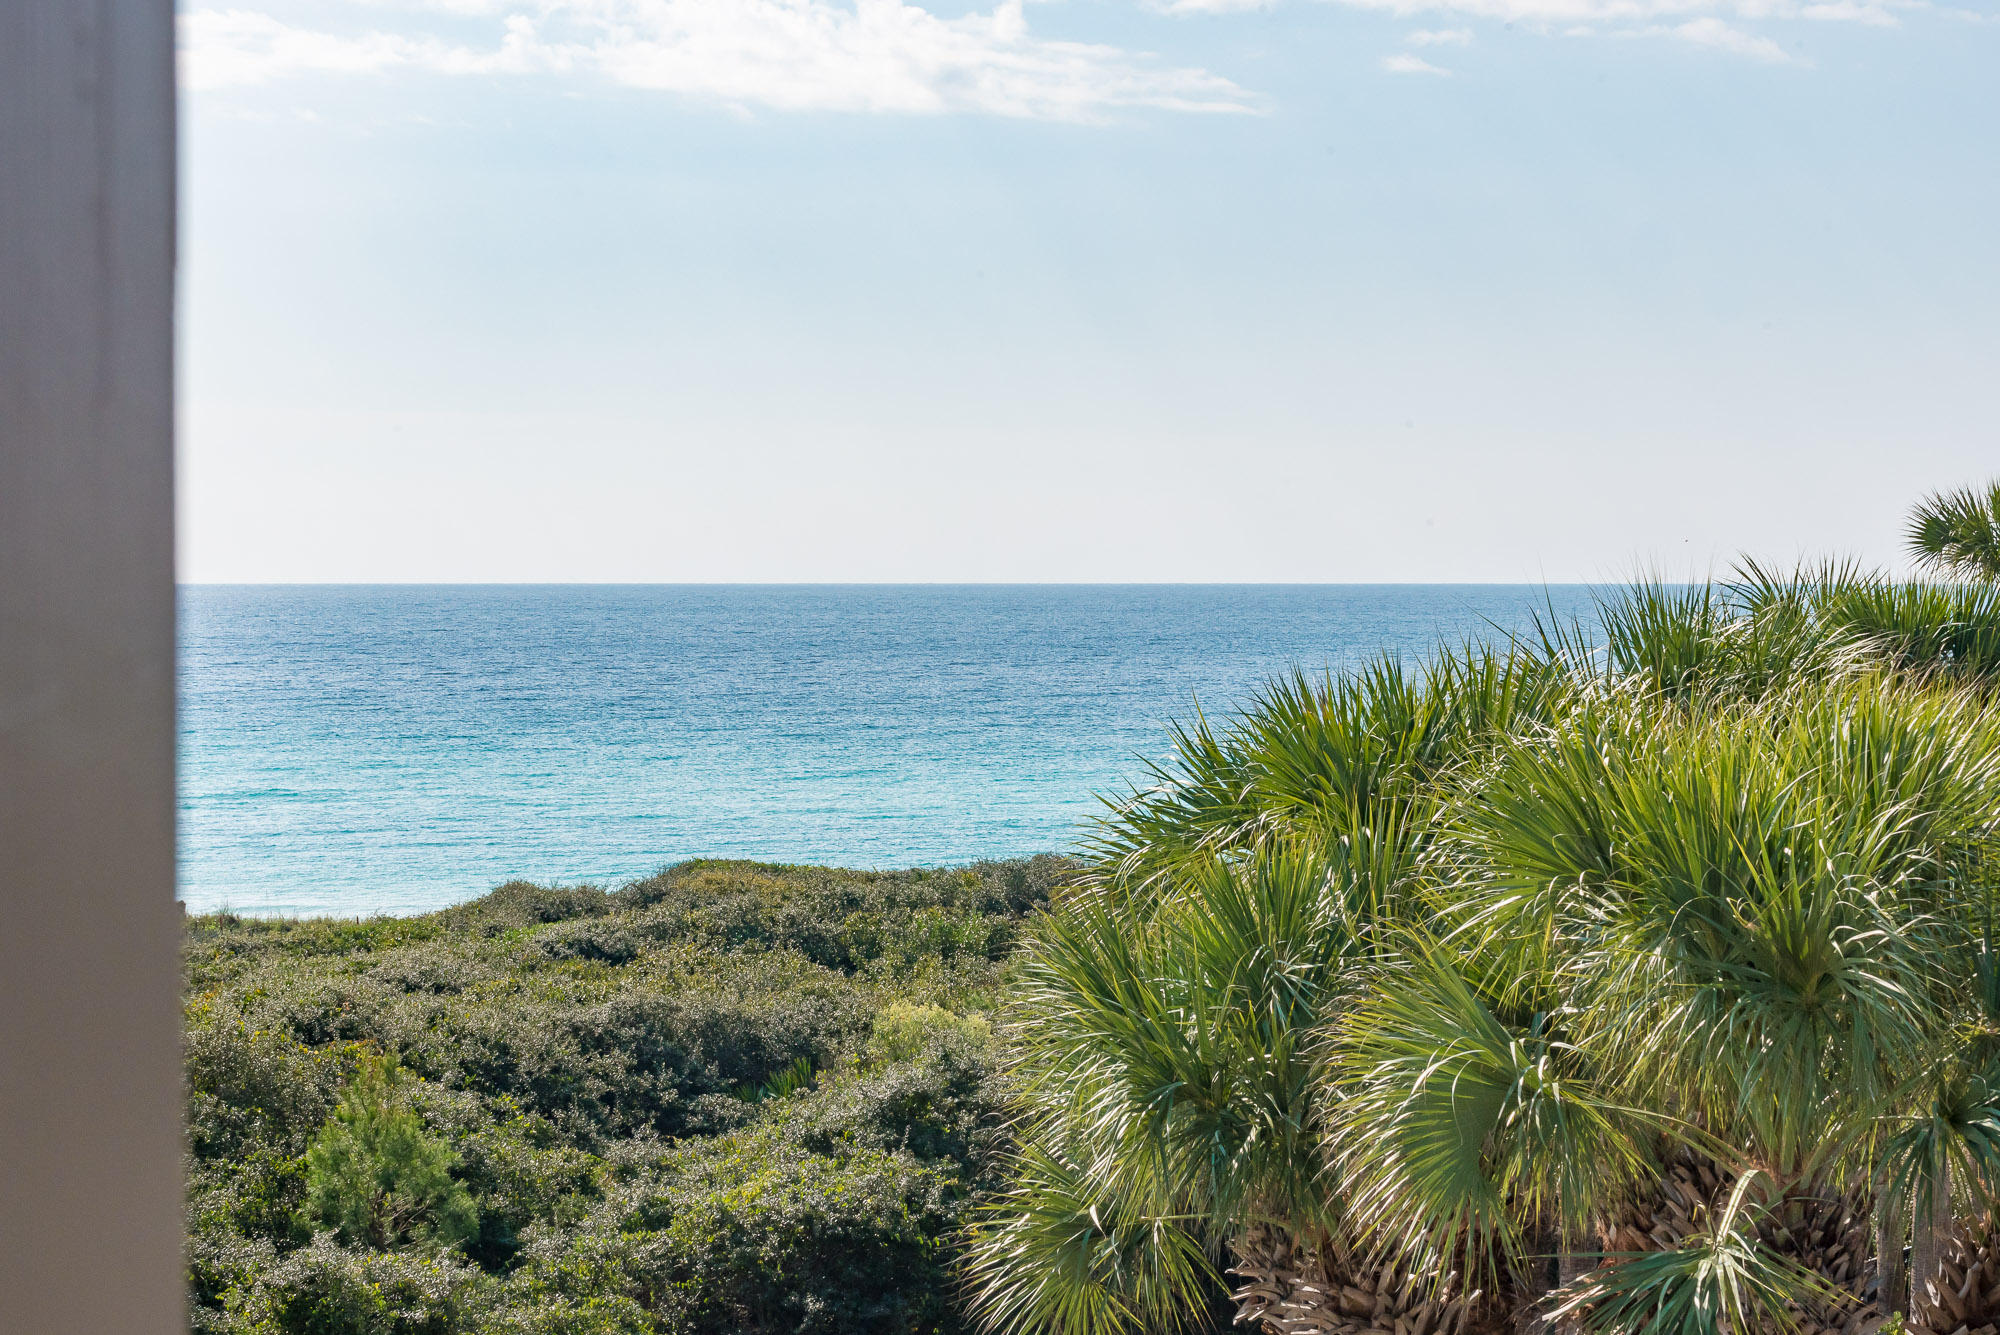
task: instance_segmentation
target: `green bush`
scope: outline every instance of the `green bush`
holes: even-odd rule
[[[224,1323],[214,1328],[240,1335],[467,1335],[485,1329],[494,1298],[493,1286],[476,1268],[450,1253],[355,1252],[338,1245],[330,1235],[323,1235],[261,1272],[226,1298]]]
[[[600,1159],[566,1142],[548,1119],[521,1110],[508,1099],[490,1100],[464,1090],[444,1090],[425,1083],[412,1101],[430,1127],[456,1149],[458,1160],[454,1173],[476,1201],[479,1235],[466,1243],[467,1254],[492,1269],[504,1269],[519,1247],[522,1232],[538,1224],[573,1224],[596,1196],[603,1165]]]
[[[814,1153],[792,1142],[775,1123],[676,1151],[658,1171],[617,1191],[560,1247],[532,1253],[528,1273],[534,1287],[575,1299],[605,1292],[624,1296],[645,1312],[658,1330],[679,1335],[735,1335],[739,1332],[926,1332],[955,1328],[945,1238],[958,1217],[954,1177],[905,1153],[858,1147],[836,1155]]]
[[[184,1042],[189,1108],[187,1118],[191,1149],[203,1160],[229,1160],[259,1146],[300,1154],[333,1105],[344,1074],[345,1054],[328,1048],[311,1049],[282,1031],[253,1028],[239,1012],[219,1009],[210,999],[190,1007]]]
[[[977,1048],[991,1042],[991,1026],[983,1015],[958,1015],[936,1004],[897,1002],[888,1006],[875,1017],[868,1045],[869,1056],[891,1062],[911,1061],[938,1044],[965,1044]]]
[[[1005,1138],[1005,1122],[998,1112],[1004,1100],[989,1051],[946,1042],[926,1050],[917,1060],[847,1073],[766,1113],[790,1140],[816,1152],[833,1154],[855,1147],[909,1152],[922,1162],[950,1165],[960,1180],[977,1186],[987,1178],[995,1151]]]
[[[1071,865],[1044,858],[950,870],[882,874],[713,861],[685,864],[614,892],[509,884],[482,899],[422,918],[288,921],[195,916],[186,932],[190,1325],[202,1335],[442,1335],[628,1335],[693,1330],[956,1331],[951,1242],[974,1189],[990,1179],[1005,1125],[987,1023],[1012,945]]]

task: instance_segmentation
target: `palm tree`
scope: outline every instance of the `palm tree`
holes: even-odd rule
[[[1904,1103],[1886,1147],[1881,1175],[1886,1208],[1878,1225],[1889,1233],[1881,1250],[1899,1256],[1905,1237],[1911,1243],[1908,1276],[1898,1267],[1884,1273],[1891,1289],[1914,1318],[1911,1329],[1944,1332],[2000,1320],[2000,1255],[1996,1255],[1994,1199],[2000,1190],[2000,961],[1990,940],[1990,910],[1980,904],[1972,917],[1979,924],[1976,943],[1957,957],[1966,967],[1954,995],[1956,1024],[1909,1081],[1913,1097]]]
[[[1235,865],[1215,857],[1184,865],[1144,897],[1088,893],[1049,918],[1023,963],[1012,1032],[1023,1075],[1022,1146],[1014,1161],[1014,1185],[975,1233],[971,1274],[981,1307],[996,1328],[1084,1333],[1166,1328],[1172,1314],[1198,1314],[1217,1290],[1214,1243],[1268,1224],[1324,1235],[1335,1226],[1319,1182],[1313,1041],[1408,866],[1396,838],[1365,832],[1342,840],[1273,842]]]
[[[1829,1229],[1836,1254],[1864,1245],[1842,1216],[1858,1215],[1855,1181],[1865,1181],[1887,1123],[1908,1103],[1905,1078],[1951,1037],[1957,1017],[1940,1000],[1963,992],[1964,936],[1939,888],[1990,829],[2000,781],[2000,739],[1972,699],[1875,680],[1798,687],[1779,700],[1694,713],[1643,701],[1582,709],[1573,723],[1516,743],[1466,805],[1460,828],[1472,849],[1461,914],[1497,938],[1515,978],[1544,979],[1569,1032],[1573,1069],[1599,1102],[1652,1117],[1669,1149],[1712,1157],[1745,1195],[1731,1231],[1713,1229],[1677,1248],[1684,1261],[1612,1268],[1590,1281],[1599,1313],[1619,1311],[1620,1286],[1638,1285],[1664,1302],[1663,1279],[1678,1276],[1692,1329],[1719,1309],[1687,1296],[1728,1255],[1766,1235],[1763,1280],[1753,1266],[1739,1281],[1760,1292],[1790,1271],[1796,1306],[1838,1325],[1857,1312],[1859,1289],[1837,1292],[1861,1258],[1797,1248],[1802,1220]],[[1583,1176],[1604,1150],[1584,1143],[1568,1171]]]
[[[1325,1097],[1328,1147],[1351,1232],[1422,1273],[1444,1275],[1469,1266],[1475,1284],[1514,1291],[1521,1321],[1534,1322],[1545,1295],[1578,1275],[1577,1256],[1597,1251],[1593,1222],[1646,1179],[1653,1166],[1650,1122],[1610,1097],[1616,1076],[1602,1054],[1579,1041],[1548,978],[1507,979],[1441,940],[1424,940],[1379,963],[1364,994],[1345,1010],[1329,1035]]]
[[[1274,1332],[1481,1331],[1565,1324],[1595,1332],[1844,1331],[1897,1304],[1920,1330],[1991,1292],[2000,1315],[2000,1106],[2000,971],[1986,945],[1996,884],[1987,857],[2000,823],[2000,717],[1985,704],[2000,674],[2000,596],[1894,583],[1835,565],[1781,576],[1749,566],[1732,585],[1687,589],[1646,582],[1603,598],[1594,629],[1544,625],[1536,643],[1449,653],[1415,673],[1384,661],[1350,677],[1279,682],[1231,724],[1179,730],[1177,759],[1104,819],[1094,881],[1050,916],[1027,954],[1010,1030],[1023,1104],[1013,1183],[973,1236],[972,1293],[991,1330],[1092,1335],[1167,1329],[1198,1315],[1233,1262],[1242,1314]]]
[[[2000,581],[2000,480],[1979,488],[1968,487],[1930,494],[1912,512],[1906,530],[1908,551],[1919,564],[1937,573],[1990,582]]]

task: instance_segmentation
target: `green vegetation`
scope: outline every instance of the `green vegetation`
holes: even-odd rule
[[[1605,595],[1592,626],[1546,624],[1525,643],[1446,653],[1421,670],[1386,660],[1340,678],[1280,680],[1227,725],[1199,719],[1175,732],[1176,757],[1106,815],[1077,888],[1032,928],[1003,1019],[1021,1122],[999,1197],[982,1211],[970,1245],[974,1302],[990,1329],[1075,1333],[1177,1329],[1198,1321],[1230,1268],[1243,1314],[1278,1332],[1493,1332],[1545,1326],[1615,1332],[1863,1331],[1902,1311],[1910,1332],[1991,1329],[2000,1314],[1994,1190],[2000,1185],[2000,958],[1992,934],[2000,891],[1991,856],[2000,822],[2000,598],[1992,587],[1909,585],[1830,565],[1785,576],[1749,566],[1729,585],[1640,584]]]
[[[2000,581],[2000,481],[1978,488],[1965,488],[1933,494],[1925,499],[1911,515],[1907,529],[1908,550],[1921,564],[1939,574],[1993,582]]]
[[[648,1332],[950,1332],[963,1328],[950,1248],[976,1192],[989,1185],[1006,1132],[989,1015],[1018,934],[1071,864],[1043,858],[949,871],[876,874],[728,863],[690,863],[611,893],[507,885],[472,903],[421,917],[360,921],[193,918],[188,933],[189,1256],[193,1329],[235,1335],[637,1335]]]
[[[188,931],[191,1305],[195,1330],[240,1335],[692,1335],[709,1332],[1100,1335],[1200,1328],[1229,1313],[1277,1335],[1487,1335],[1536,1329],[1630,1335],[1994,1335],[2000,1314],[2000,581],[2000,491],[1933,498],[1911,524],[1919,554],[1966,583],[1908,584],[1839,564],[1684,586],[1645,581],[1606,594],[1585,624],[1542,623],[1528,639],[1272,683],[1234,719],[1177,726],[1173,757],[1106,813],[1078,863],[1055,858],[891,875],[697,861],[612,892],[512,886],[424,918],[289,922],[196,918]]]
[[[392,1057],[363,1059],[341,1102],[306,1154],[308,1218],[335,1230],[341,1242],[383,1250],[415,1242],[446,1246],[463,1242],[476,1232],[476,1209],[465,1187],[451,1176],[454,1157],[448,1146],[427,1131],[420,1116],[399,1100],[401,1074]]]

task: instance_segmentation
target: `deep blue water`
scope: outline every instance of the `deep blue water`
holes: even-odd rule
[[[1535,610],[1580,611],[1584,589],[1498,586],[190,586],[181,590],[181,896],[192,908],[292,914],[420,911],[471,897],[508,878],[612,884],[696,855],[886,867],[939,864],[1069,847],[1100,793],[1122,789],[1139,774],[1136,756],[1165,753],[1165,720],[1200,703],[1214,716],[1287,667],[1340,668],[1381,650],[1422,658],[1440,642],[1524,627]]]

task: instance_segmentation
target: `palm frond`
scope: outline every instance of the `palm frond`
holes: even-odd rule
[[[2000,578],[2000,481],[1979,488],[1967,487],[1930,494],[1913,509],[1905,530],[1907,551],[1921,565],[1939,573],[1992,581]]]
[[[1610,1098],[1603,1056],[1579,1048],[1561,1010],[1521,1010],[1478,984],[1444,942],[1413,940],[1408,957],[1379,967],[1372,987],[1342,1015],[1330,1045],[1328,1105],[1332,1157],[1350,1231],[1385,1250],[1439,1273],[1463,1257],[1472,1265],[1523,1267],[1530,1236],[1550,1232],[1576,1240],[1586,1237],[1591,1221],[1649,1174],[1655,1125]]]
[[[998,1335],[1145,1335],[1200,1327],[1220,1284],[1212,1260],[1184,1219],[1130,1211],[1094,1186],[1086,1169],[1043,1143],[1031,1140],[1012,1157],[1009,1190],[983,1210],[967,1235],[966,1291],[983,1329]]]
[[[1606,1335],[1748,1335],[1797,1329],[1792,1310],[1833,1296],[1822,1278],[1766,1246],[1758,1237],[1756,1189],[1769,1184],[1753,1172],[1738,1179],[1727,1202],[1697,1238],[1677,1248],[1617,1257],[1572,1286],[1553,1311],[1556,1319],[1576,1318],[1585,1330]]]
[[[1365,829],[1349,837],[1268,847],[1239,866],[1214,858],[1185,870],[1143,900],[1088,896],[1049,916],[1021,968],[1009,1033],[1022,1055],[1030,1099],[1062,1116],[1074,1142],[1102,1159],[1121,1196],[1154,1211],[1181,1209],[1221,1221],[1261,1212],[1306,1219],[1323,1207],[1315,1185],[1314,1043],[1346,987],[1349,968],[1372,947],[1371,918],[1395,904],[1408,859],[1394,837]]]

